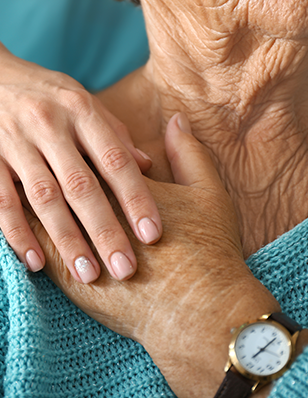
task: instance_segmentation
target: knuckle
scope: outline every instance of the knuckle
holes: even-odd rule
[[[3,213],[11,210],[15,207],[16,203],[14,198],[8,193],[4,192],[0,192],[0,213]]]
[[[78,114],[88,112],[92,108],[91,106],[92,100],[93,102],[92,95],[83,88],[77,88],[73,90],[65,90],[62,95],[63,95],[63,101],[66,107],[71,111]]]
[[[138,214],[144,210],[149,206],[149,199],[147,196],[137,192],[134,194],[130,194],[130,196],[124,199],[124,205],[128,212],[132,214]]]
[[[98,182],[94,175],[90,172],[86,171],[75,171],[68,176],[66,180],[65,187],[65,192],[68,199],[77,200],[81,197],[85,198],[93,194],[95,190],[97,190],[98,186]]]
[[[118,246],[118,244],[120,235],[120,231],[117,228],[109,226],[107,227],[102,227],[96,231],[96,237],[95,241],[97,242],[97,247],[109,248],[111,251],[113,246],[114,247],[116,241]]]
[[[75,84],[73,85],[79,84],[77,81],[65,73],[58,71],[54,71],[56,70],[52,71],[53,75],[53,79],[57,82],[57,85],[53,87],[55,88],[58,93],[60,87],[60,91],[63,87],[67,87],[70,84]],[[48,74],[50,74],[50,71],[48,71]]]
[[[101,158],[101,163],[104,169],[107,173],[110,173],[119,172],[128,167],[132,163],[132,159],[130,155],[123,149],[118,147],[113,147],[115,148],[111,148],[105,152]]]
[[[11,117],[6,115],[1,115],[1,130],[2,140],[6,140],[4,139],[9,138],[16,137],[19,141],[20,137],[20,133],[19,135],[20,130],[20,126],[19,126],[18,122]],[[4,150],[5,146],[5,145],[3,147]]]
[[[27,107],[29,117],[32,123],[36,125],[43,126],[53,126],[55,117],[54,107],[51,101],[49,100],[40,101],[34,100],[28,100]]]
[[[60,236],[59,234],[55,239],[55,243],[57,247],[62,253],[64,252],[69,254],[69,253],[73,254],[71,256],[72,259],[74,257],[73,253],[76,252],[76,247],[81,247],[81,244],[79,236],[73,232],[65,231],[65,233],[62,232]]]
[[[43,206],[49,204],[58,200],[61,194],[59,188],[55,182],[49,181],[39,181],[34,183],[31,187],[29,191],[29,195],[30,201],[34,206]]]
[[[17,226],[8,227],[5,231],[5,236],[9,243],[13,244],[16,242],[20,242],[24,241],[25,237],[29,236],[28,230],[23,226],[21,225],[15,225]]]

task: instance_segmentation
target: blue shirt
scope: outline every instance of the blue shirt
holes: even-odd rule
[[[144,64],[148,58],[148,46],[143,18],[141,9],[127,2],[117,2],[113,0],[0,0],[0,40],[11,52],[19,57],[36,63],[50,69],[59,71],[69,74],[90,90],[99,90],[115,82],[130,72]]]

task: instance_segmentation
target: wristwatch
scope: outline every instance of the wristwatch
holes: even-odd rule
[[[214,398],[244,398],[249,397],[255,391],[271,381],[278,378],[288,369],[292,362],[295,350],[296,343],[299,333],[302,328],[300,325],[283,313],[273,313],[264,315],[255,321],[246,323],[232,331],[232,337],[229,347],[229,358],[225,367],[226,375]]]

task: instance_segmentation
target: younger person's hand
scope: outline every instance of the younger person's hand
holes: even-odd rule
[[[50,71],[15,57],[0,44],[0,226],[6,238],[21,260],[33,271],[41,270],[45,261],[44,255],[25,218],[20,201],[14,185],[14,181],[21,181],[31,206],[48,233],[75,279],[86,283],[94,280],[100,275],[100,266],[75,221],[70,209],[74,212],[93,242],[101,258],[114,278],[121,280],[131,277],[136,270],[137,262],[129,241],[117,219],[97,179],[82,157],[87,155],[115,195],[132,229],[139,240],[147,244],[157,241],[162,233],[161,221],[154,201],[140,171],[145,171],[151,167],[151,160],[133,145],[126,127],[105,109],[98,99],[91,95],[75,80],[61,73]]]

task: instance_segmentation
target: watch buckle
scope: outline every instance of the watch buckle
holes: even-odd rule
[[[265,384],[267,383],[262,384],[264,383],[260,383],[260,381],[257,381],[252,387],[251,391],[254,392],[256,392],[258,388],[264,387],[262,386]]]

